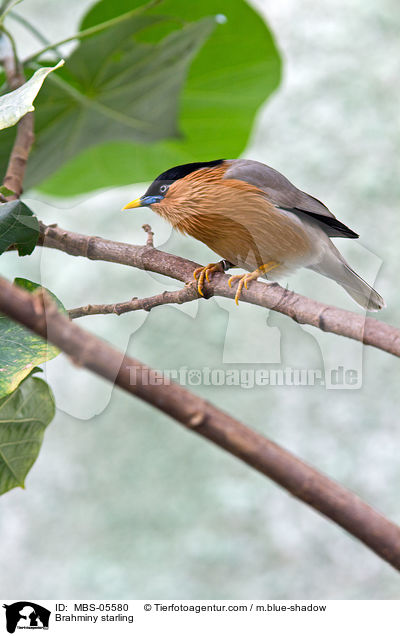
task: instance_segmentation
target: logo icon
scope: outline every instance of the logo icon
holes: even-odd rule
[[[6,615],[7,631],[12,634],[15,632],[16,628],[21,629],[48,629],[49,618],[51,613],[49,610],[37,604],[30,601],[20,601],[9,605],[5,604],[3,606],[6,611]]]

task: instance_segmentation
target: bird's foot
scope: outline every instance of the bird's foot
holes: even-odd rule
[[[277,267],[279,263],[275,261],[271,261],[267,263],[262,265],[251,273],[234,275],[229,278],[228,283],[230,287],[232,287],[232,283],[238,280],[238,285],[237,290],[235,296],[235,302],[237,306],[239,301],[239,300],[243,286],[248,290],[248,284],[253,280]]]
[[[203,290],[204,284],[205,279],[208,283],[210,280],[210,275],[216,272],[221,272],[223,273],[233,265],[225,260],[215,263],[210,263],[203,267],[199,267],[194,270],[193,275],[194,278],[197,282],[197,287],[198,293],[202,296],[204,296]]]

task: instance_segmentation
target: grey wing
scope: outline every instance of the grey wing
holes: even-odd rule
[[[225,173],[224,178],[243,180],[251,184],[263,191],[271,202],[279,208],[292,212],[298,216],[311,218],[318,223],[328,236],[337,236],[349,238],[359,238],[357,234],[338,220],[322,202],[295,187],[286,177],[274,169],[259,162],[251,160],[233,160],[224,162],[230,164]]]

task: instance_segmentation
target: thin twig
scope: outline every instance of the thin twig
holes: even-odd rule
[[[385,351],[400,358],[400,329],[364,315],[327,305],[287,290],[276,284],[269,284],[253,281],[247,290],[243,289],[240,302],[246,302],[273,310],[283,314],[302,324],[308,324],[324,331],[350,338]],[[186,283],[193,282],[193,271],[199,264],[148,246],[138,246],[80,234],[57,227],[49,227],[40,222],[40,245],[60,250],[74,256],[83,256],[93,260],[108,261],[158,273]],[[229,288],[227,275],[219,272],[214,274],[204,289],[205,297],[218,296],[234,299],[235,289]]]
[[[0,278],[0,311],[48,340],[70,356],[74,362],[89,369],[130,393],[152,405],[193,431],[205,437],[273,480],[295,496],[338,524],[366,545],[395,568],[400,570],[400,528],[377,512],[355,495],[305,463],[284,449],[194,394],[133,358],[124,355],[93,335],[81,328],[59,312],[55,304],[43,290],[32,294]]]
[[[146,245],[153,248],[154,246],[154,233],[152,230],[151,226],[147,224],[145,224],[142,226],[143,230],[147,233],[147,238]]]
[[[140,299],[136,297],[129,301],[110,304],[91,304],[73,309],[68,311],[69,318],[74,319],[87,316],[106,314],[113,314],[120,315],[124,313],[140,310],[144,310],[150,312],[154,307],[167,304],[181,304],[191,301],[198,297],[195,283],[191,284],[179,290],[171,291],[165,291],[151,297]]]

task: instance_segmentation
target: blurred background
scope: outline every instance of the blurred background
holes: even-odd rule
[[[347,534],[232,457],[187,431],[161,414],[70,363],[63,354],[46,365],[46,377],[54,392],[59,411],[46,433],[43,448],[23,490],[12,490],[1,499],[0,540],[1,598],[116,598],[211,599],[215,598],[320,599],[400,598],[399,574]],[[400,302],[397,290],[400,125],[398,79],[400,72],[400,7],[392,0],[358,0],[317,3],[307,0],[252,0],[252,5],[264,16],[272,30],[283,59],[282,85],[259,113],[244,156],[272,165],[304,190],[324,201],[341,220],[362,235],[359,242],[336,240],[347,259],[384,297],[388,306],[378,317],[392,324],[399,324]],[[360,382],[355,389],[327,389],[319,386],[235,387],[194,386],[190,388],[280,444],[352,490],[399,524],[400,436],[397,397],[400,376],[398,360],[382,352],[298,325],[279,315],[242,303],[238,310],[231,301],[214,299],[176,307],[159,307],[151,312],[79,319],[79,324],[157,369],[190,369],[333,368],[341,365],[357,370]],[[31,190],[24,197],[42,220],[71,230],[139,244],[145,241],[142,224],[151,223],[158,247],[205,264],[215,258],[205,245],[177,235],[148,209],[121,214],[120,207],[144,191],[145,183],[57,200]],[[25,276],[50,288],[69,308],[88,303],[117,302],[179,287],[171,279],[116,265],[77,259],[52,250],[36,250],[32,256],[17,260],[11,253],[2,256],[2,275]],[[92,2],[80,0],[32,0],[21,5],[20,13],[34,21],[55,40],[70,35]],[[336,284],[303,270],[289,280],[290,289],[351,310],[360,311]],[[34,45],[24,31],[19,40],[28,53]]]

